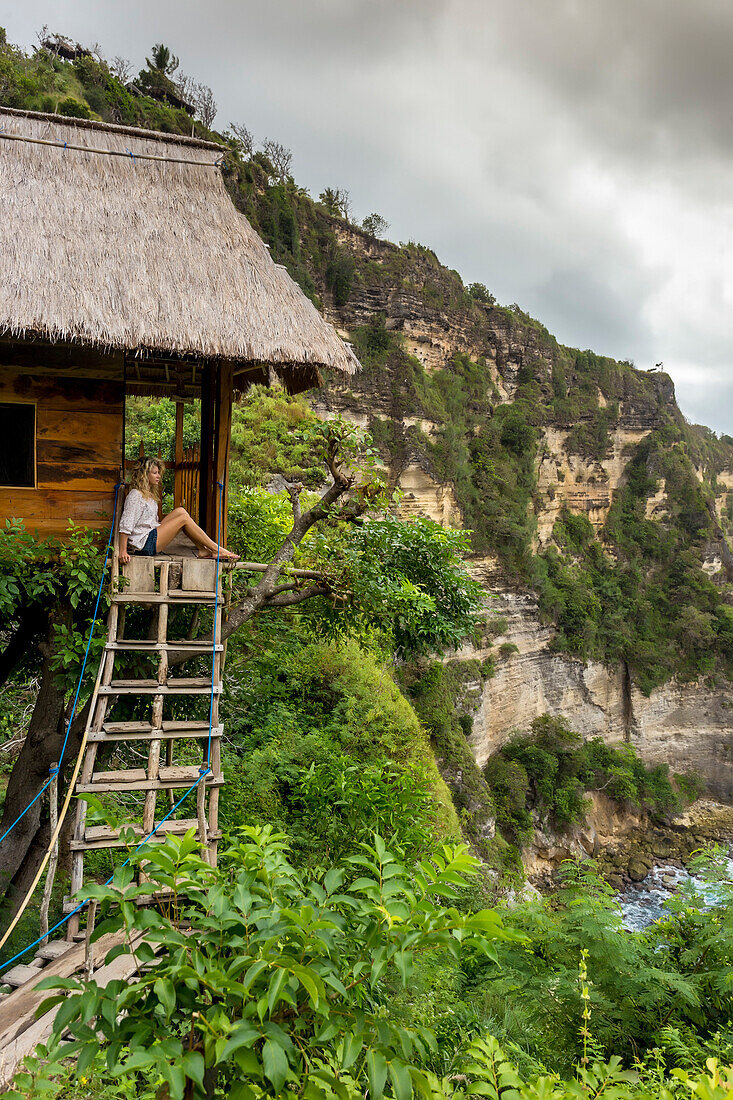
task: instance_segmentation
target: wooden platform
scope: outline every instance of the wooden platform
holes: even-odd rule
[[[32,965],[14,966],[13,991],[0,1000],[0,1089],[6,1088],[26,1055],[31,1054],[39,1043],[47,1041],[51,1033],[57,1006],[37,1019],[36,1014],[39,1005],[53,992],[35,989],[40,980],[49,976],[68,978],[85,971],[87,956],[86,942],[77,943],[64,941],[52,941],[38,950]],[[125,941],[124,931],[103,936],[94,946],[94,956],[97,966],[93,971],[94,980],[103,987],[113,980],[129,981],[137,971],[137,963],[133,954],[120,955],[108,965],[104,961],[110,950]],[[142,942],[143,934],[135,931],[131,941],[134,949]],[[157,954],[161,949],[160,945],[153,943],[150,948]],[[3,976],[6,982],[11,972]]]

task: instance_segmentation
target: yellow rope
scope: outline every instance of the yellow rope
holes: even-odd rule
[[[56,828],[52,836],[45,855],[33,881],[20,907],[8,928],[0,940],[0,949],[2,949],[24,912],[38,884],[60,834],[73,793],[87,741],[97,690],[98,683],[95,688],[92,704],[72,776],[70,780],[63,805]],[[100,662],[100,674],[101,668],[103,662]]]
[[[41,864],[29,889],[14,918],[0,940],[0,950],[4,946],[24,912],[36,888],[47,865],[62,828],[74,790],[87,742],[90,728],[95,713],[99,687],[105,662],[104,653],[99,664],[88,715],[78,754],[58,821]],[[114,544],[113,549],[112,578],[114,584],[118,570],[117,535],[120,517],[119,510],[115,509],[116,513],[113,524],[112,540]]]

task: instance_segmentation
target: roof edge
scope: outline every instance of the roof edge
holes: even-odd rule
[[[0,109],[0,113],[20,118],[26,118],[75,127],[79,129],[127,135],[157,141],[164,144],[173,144],[219,151],[227,147],[222,144],[180,134],[174,134],[94,120],[8,107],[2,105]]]

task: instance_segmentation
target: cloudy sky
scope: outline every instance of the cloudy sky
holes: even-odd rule
[[[90,0],[0,0],[0,20],[12,40],[29,48],[42,24],[142,66],[152,43],[163,40],[180,56],[182,70],[212,87],[219,107],[217,127],[243,121],[260,141],[268,136],[292,148],[294,175],[316,196],[326,185],[348,188],[357,218],[376,209],[391,223],[390,238],[427,244],[467,281],[483,281],[502,303],[517,302],[565,343],[632,360],[641,368],[662,361],[676,383],[679,402],[688,418],[733,434],[733,5],[727,0],[407,0]]]

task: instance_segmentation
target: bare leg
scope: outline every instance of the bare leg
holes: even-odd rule
[[[172,541],[181,530],[188,536],[198,549],[201,556],[216,556],[218,549],[221,559],[236,560],[238,556],[223,548],[218,548],[216,543],[193,521],[187,511],[182,508],[177,508],[164,517],[157,529],[156,552],[162,552]]]

